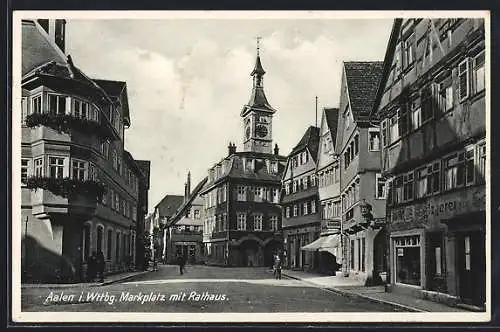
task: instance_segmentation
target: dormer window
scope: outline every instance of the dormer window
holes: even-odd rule
[[[246,169],[249,171],[253,171],[253,167],[254,161],[253,159],[247,159],[246,162]]]

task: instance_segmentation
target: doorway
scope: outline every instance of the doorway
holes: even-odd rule
[[[461,300],[465,303],[481,306],[484,306],[486,289],[485,285],[486,283],[485,246],[484,239],[485,241],[484,233],[480,231],[474,231],[472,232],[462,233],[457,236],[457,255],[459,279],[459,292]]]

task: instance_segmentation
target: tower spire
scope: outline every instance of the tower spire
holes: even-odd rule
[[[259,36],[256,37],[257,47],[257,57],[261,56],[260,55],[260,40],[263,38]]]

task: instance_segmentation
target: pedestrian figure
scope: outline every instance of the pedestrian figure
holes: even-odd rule
[[[93,251],[92,254],[89,259],[88,264],[88,276],[89,282],[93,282],[96,276],[97,264],[97,255],[96,251]]]
[[[274,260],[274,273],[275,279],[281,279],[281,260],[278,254],[276,254]]]
[[[104,282],[104,278],[105,260],[104,255],[102,250],[100,250],[97,255],[96,262],[98,275],[99,277],[99,282]]]
[[[179,267],[180,275],[183,275],[184,265],[184,260],[183,256],[179,255],[177,259],[177,260]]]

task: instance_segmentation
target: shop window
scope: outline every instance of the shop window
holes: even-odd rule
[[[421,285],[420,264],[421,257],[420,256],[420,236],[409,236],[394,239],[395,261],[396,282],[404,284],[419,286]]]

